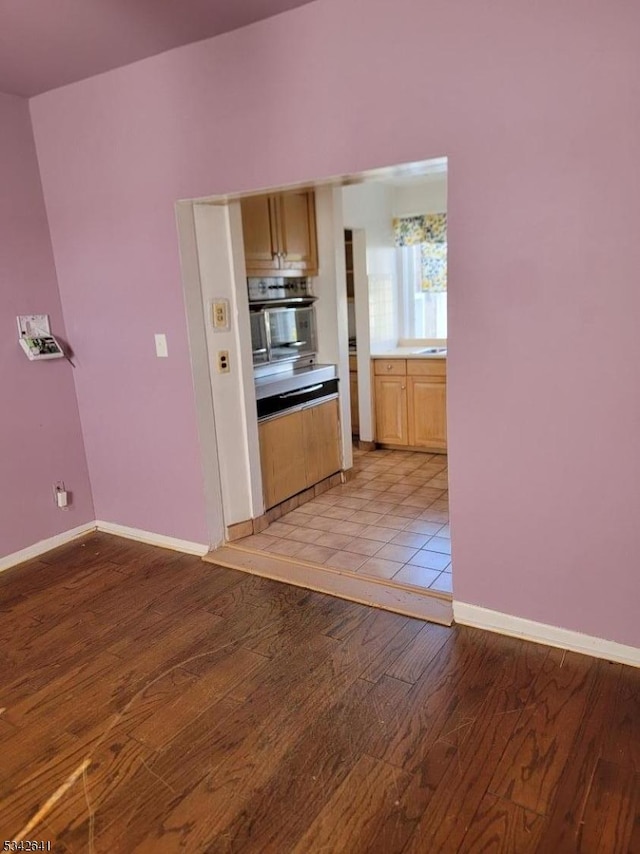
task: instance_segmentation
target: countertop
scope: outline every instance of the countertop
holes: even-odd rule
[[[337,377],[336,365],[313,364],[315,365],[296,368],[292,366],[287,370],[280,370],[274,373],[255,378],[256,398],[257,400],[299,389],[309,385],[327,381]]]
[[[409,346],[390,348],[390,349],[378,352],[377,351],[371,352],[371,359],[391,359],[395,358],[402,359],[446,359],[447,355],[446,351],[443,353],[425,353],[420,351],[429,347]]]

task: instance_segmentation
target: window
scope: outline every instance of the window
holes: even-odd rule
[[[399,278],[401,285],[401,339],[447,339],[447,261],[446,214],[428,214],[394,220],[394,232],[399,259]]]
[[[429,290],[424,287],[421,245],[398,247],[401,290],[401,322],[400,337],[407,339],[447,339],[447,290],[439,291]],[[446,243],[444,249],[444,273],[446,282]]]

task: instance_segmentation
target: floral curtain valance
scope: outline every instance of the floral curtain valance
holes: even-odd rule
[[[437,293],[447,292],[447,213],[437,213],[411,217],[397,218],[393,220],[393,227],[396,246],[420,246],[421,290],[426,292]]]
[[[406,246],[424,243],[447,243],[447,213],[437,213],[417,216],[398,218],[393,219],[393,227],[396,246]]]

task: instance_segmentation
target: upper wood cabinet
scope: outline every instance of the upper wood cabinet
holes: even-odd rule
[[[315,208],[315,196],[312,189],[275,194],[249,197],[242,200],[241,205],[246,268],[248,276],[279,275],[317,275],[318,269]]]

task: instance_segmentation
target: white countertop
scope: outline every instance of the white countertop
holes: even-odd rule
[[[281,369],[274,373],[255,378],[256,398],[257,400],[278,394],[284,393],[310,385],[336,378],[337,372],[335,365],[314,364],[314,365],[296,368],[292,366],[285,370]]]
[[[400,358],[404,359],[408,358],[415,359],[446,359],[446,351],[443,353],[426,353],[421,351],[428,349],[428,345],[423,347],[415,346],[406,346],[391,348],[380,351],[371,351],[371,359],[381,358],[384,359]]]

